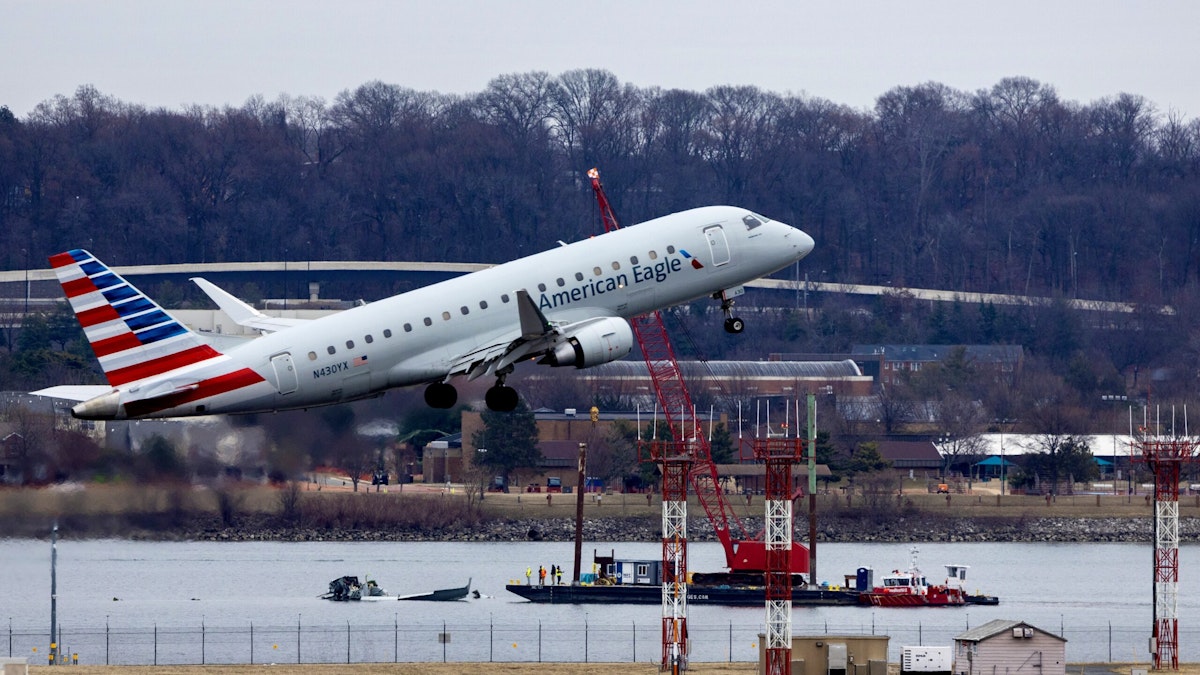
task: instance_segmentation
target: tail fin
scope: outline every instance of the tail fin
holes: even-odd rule
[[[76,249],[52,256],[50,260],[67,298],[95,353],[110,384],[117,386],[222,356],[140,291],[85,250]]]

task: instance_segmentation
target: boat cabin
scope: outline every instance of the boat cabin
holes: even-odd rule
[[[607,574],[616,584],[625,585],[657,585],[662,583],[662,560],[615,560]]]

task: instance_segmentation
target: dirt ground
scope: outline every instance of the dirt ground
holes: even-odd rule
[[[393,664],[219,665],[195,666],[80,666],[68,668],[71,675],[115,675],[122,673],[153,675],[259,675],[265,671],[278,675],[377,675],[396,673],[411,675],[499,674],[505,675],[657,675],[660,671],[655,665],[642,663],[434,663],[403,663]],[[1148,664],[1115,663],[1111,664],[1067,664],[1066,675],[1129,675],[1131,668],[1150,669]],[[757,663],[692,663],[686,672],[696,675],[750,674],[757,672]],[[1179,671],[1154,671],[1186,675],[1200,675],[1200,664],[1181,664]],[[51,668],[47,666],[31,666],[29,672],[38,675],[50,675]],[[889,675],[898,674],[898,664],[890,664]]]
[[[660,672],[657,667],[649,664],[608,663],[402,663],[398,664],[339,664],[188,666],[80,666],[67,668],[72,675],[115,675],[122,673],[153,675],[260,675],[266,671],[274,675],[376,675],[400,673],[407,675],[454,675],[458,674],[519,675],[656,675]],[[686,672],[696,675],[752,674],[756,672],[756,663],[693,663]],[[46,666],[29,668],[30,674],[45,675],[64,671]]]

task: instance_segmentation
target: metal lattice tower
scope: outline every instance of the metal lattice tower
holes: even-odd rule
[[[647,443],[651,458],[660,464],[662,475],[662,536],[663,550],[662,573],[662,654],[661,670],[676,674],[687,668],[687,491],[693,451],[688,442],[652,441]]]
[[[791,675],[792,555],[792,465],[802,459],[803,445],[801,438],[755,439],[754,450],[756,458],[764,462],[766,470],[765,510],[765,543],[767,567],[764,573],[765,578],[766,634],[764,674],[769,675]]]
[[[1132,443],[1140,450],[1140,459],[1148,464],[1155,476],[1154,565],[1154,613],[1151,648],[1154,669],[1178,669],[1178,585],[1179,555],[1178,500],[1182,465],[1196,460],[1197,439],[1190,438],[1151,436],[1143,429],[1144,435]]]

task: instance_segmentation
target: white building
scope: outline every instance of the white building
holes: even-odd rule
[[[1066,675],[1065,655],[1066,639],[1039,629],[1022,621],[997,619],[978,626],[955,637],[953,672],[957,675],[986,675],[1028,672],[1044,675]]]

